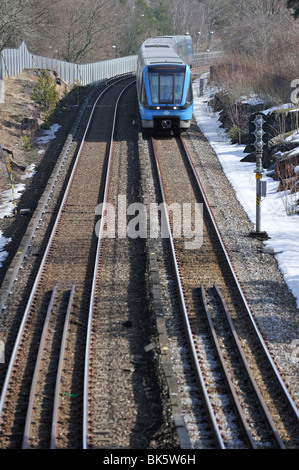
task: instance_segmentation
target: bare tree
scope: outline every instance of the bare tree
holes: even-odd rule
[[[205,13],[206,23],[208,31],[212,31],[216,26],[221,27],[227,23],[229,18],[234,17],[234,6],[231,1],[225,0],[198,0],[203,5]]]
[[[187,31],[191,34],[196,34],[196,32],[200,31],[203,25],[202,21],[203,17],[203,13],[202,9],[197,0],[172,0],[169,4],[169,8],[172,25],[173,33],[176,34],[185,34]]]
[[[146,0],[136,0],[134,1],[130,1],[127,6],[126,10],[122,11],[122,29],[118,41],[120,54],[129,55],[137,53],[143,41],[149,37],[172,33],[169,18],[166,14],[168,12],[166,0],[155,0],[151,1],[150,6]]]
[[[249,3],[248,0],[233,0],[235,15],[231,19],[229,26],[226,30],[224,38],[226,46],[229,52],[253,56],[257,55],[261,61],[266,59],[271,51],[279,36],[283,38],[286,34],[286,22],[290,19],[287,13],[284,0],[251,0]]]
[[[94,57],[94,53],[98,56],[101,48],[101,42],[113,20],[112,14],[115,2],[110,0],[90,0],[87,2],[83,0],[64,0],[59,10],[58,27],[58,32],[60,40],[62,44],[60,55],[64,60],[77,63],[88,60],[88,58]]]
[[[0,23],[0,49],[7,47],[18,47],[23,40],[25,39],[27,43],[32,43],[41,27],[46,23],[49,25],[51,18],[50,11],[59,0],[53,0],[52,2],[48,2],[45,0],[1,0]]]
[[[26,16],[30,4],[29,0],[18,1],[2,0],[1,3],[0,26],[0,48],[16,46],[18,42],[20,36],[20,32],[23,28],[24,21],[23,17]]]
[[[284,0],[233,0],[230,2],[234,8],[235,15],[231,17],[228,27],[222,30],[222,37],[226,51],[232,56],[228,60],[233,64],[238,64],[238,70],[243,69],[247,79],[247,83],[251,82],[251,87],[244,89],[244,93],[254,92],[265,97],[270,96],[278,102],[286,102],[290,96],[290,82],[297,77],[299,64],[296,43],[299,31],[299,24],[293,20],[287,8]],[[229,78],[230,84],[235,84],[236,73]]]

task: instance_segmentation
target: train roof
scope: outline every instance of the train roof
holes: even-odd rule
[[[167,63],[184,64],[186,63],[183,59],[179,54],[179,50],[183,50],[190,45],[190,40],[192,48],[192,41],[190,36],[181,36],[165,36],[150,38],[145,41],[142,45],[139,51],[139,56],[142,56],[143,61],[144,65],[147,65],[157,63]]]

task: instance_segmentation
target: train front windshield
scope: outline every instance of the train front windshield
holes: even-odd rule
[[[182,101],[183,90],[186,66],[163,65],[159,66],[148,66],[148,72],[151,95],[153,104],[180,104]]]

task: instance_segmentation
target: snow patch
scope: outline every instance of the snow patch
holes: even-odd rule
[[[198,97],[198,83],[197,79],[194,83],[194,116],[198,126],[208,140],[214,150],[227,177],[235,190],[237,198],[254,224],[256,220],[256,194],[255,163],[241,162],[244,157],[245,145],[232,144],[228,136],[224,131],[218,118],[219,113],[212,111],[207,104],[214,91],[206,85],[203,97]],[[287,215],[283,199],[286,195],[277,192],[279,182],[275,181],[265,172],[262,179],[267,181],[267,195],[261,203],[261,230],[267,232],[270,239],[264,242],[266,250],[274,253],[281,271],[288,286],[296,299],[297,307],[299,309],[299,214]],[[289,103],[278,107],[272,107],[262,112],[266,114],[276,109],[286,109],[295,106]],[[299,152],[299,132],[297,131],[287,138],[298,142],[298,148],[294,149],[292,153]]]

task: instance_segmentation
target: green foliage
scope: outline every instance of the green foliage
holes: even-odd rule
[[[25,135],[22,140],[22,146],[21,146],[23,150],[27,151],[31,151],[32,149],[31,145],[30,140],[27,135]]]
[[[169,34],[173,34],[169,12],[169,5],[168,0],[151,0],[149,3],[145,0],[135,0],[134,4],[134,8],[127,10],[123,13],[127,18],[127,27],[124,29],[120,47],[119,48],[120,55],[128,55],[137,54],[138,51],[143,41],[149,37]]]
[[[233,144],[234,143],[241,143],[241,130],[239,126],[235,124],[230,128],[228,134]]]
[[[170,17],[169,12],[169,5],[168,0],[155,0],[154,4],[152,6],[153,12],[156,22],[157,29],[160,35],[172,34],[172,30]]]
[[[39,104],[41,109],[44,113],[45,121],[49,121],[50,118],[55,109],[57,103],[59,99],[59,95],[56,89],[53,81],[49,74],[46,70],[43,70],[40,75],[37,85],[34,88],[32,94],[32,98],[35,102]]]
[[[288,0],[287,3],[287,7],[293,10],[292,14],[295,19],[297,19],[299,16],[299,1],[297,0]]]
[[[152,29],[154,20],[152,12],[145,1],[146,0],[138,0],[135,2],[135,6],[133,10],[129,10],[128,15],[128,22],[127,27],[124,33],[124,37],[121,42],[122,46],[120,46],[120,54],[125,56],[126,55],[131,55],[136,54],[140,46],[144,39],[148,36],[148,32]]]

